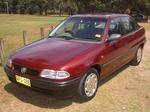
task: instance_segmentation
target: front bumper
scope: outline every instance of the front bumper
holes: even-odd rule
[[[30,78],[23,75],[23,77],[29,78],[31,82],[31,88],[37,90],[41,92],[45,92],[50,94],[56,97],[60,98],[64,98],[73,96],[77,91],[79,83],[81,78],[79,77],[71,80],[60,82],[53,81],[49,80],[45,80],[40,78]],[[20,85],[22,84],[17,83],[19,82],[16,82],[15,75],[18,74],[18,73],[14,71],[5,65],[4,68],[5,71],[10,81],[18,84]]]

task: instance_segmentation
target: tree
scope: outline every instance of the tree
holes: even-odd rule
[[[144,14],[150,15],[150,0],[0,0],[0,13],[6,13],[7,11],[6,2],[8,2],[9,10],[10,13],[19,14],[40,14],[38,15],[58,14],[61,16],[62,14],[66,14],[71,15],[77,13],[95,13],[99,12],[124,13],[126,9],[130,9],[132,13],[134,11],[143,13]]]

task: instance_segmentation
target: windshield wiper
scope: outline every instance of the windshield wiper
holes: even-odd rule
[[[82,40],[87,40],[96,41],[100,41],[97,39],[91,38],[85,37],[87,38],[79,38]]]
[[[70,33],[68,34],[73,35],[74,33],[73,32],[68,30],[68,32],[66,29],[65,33]]]
[[[48,36],[48,38],[52,38],[54,36]]]
[[[56,36],[59,38],[63,38],[67,40],[75,39],[73,37],[67,36]]]

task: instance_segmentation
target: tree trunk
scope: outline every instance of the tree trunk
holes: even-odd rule
[[[63,15],[62,14],[62,9],[60,7],[59,12],[59,16]]]
[[[39,10],[39,14],[42,15],[43,15],[43,12],[41,7]]]
[[[48,13],[48,9],[46,7],[45,12],[46,17]]]

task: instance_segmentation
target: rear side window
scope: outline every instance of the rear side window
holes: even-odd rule
[[[121,17],[122,23],[124,30],[125,35],[126,34],[132,32],[134,29],[130,22],[130,21],[129,17]]]
[[[109,37],[113,34],[121,34],[122,36],[122,28],[120,18],[115,18],[111,20],[108,33]]]
[[[140,26],[138,24],[135,20],[134,18],[130,17],[130,21],[132,26],[133,26],[134,30],[140,29],[139,28]]]
[[[125,34],[129,33],[138,29],[139,27],[139,25],[135,22],[137,21],[133,21],[135,20],[129,17],[121,17],[121,22],[123,27],[124,33]]]

